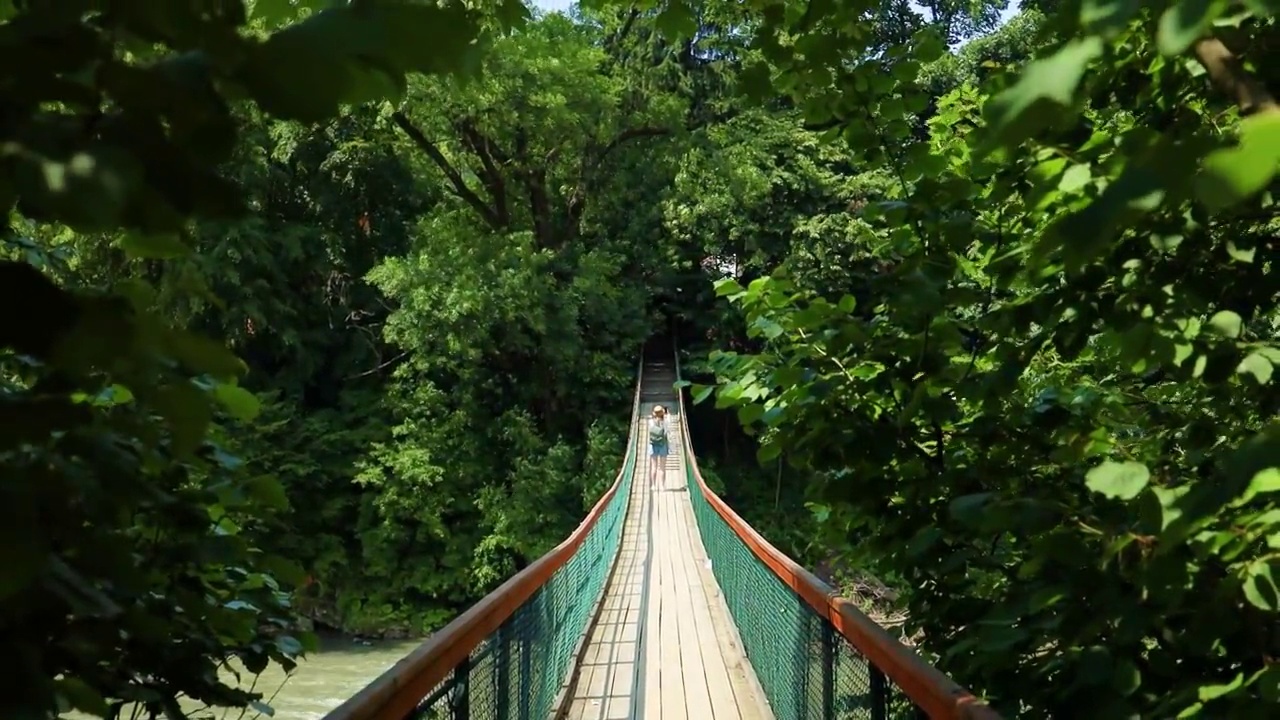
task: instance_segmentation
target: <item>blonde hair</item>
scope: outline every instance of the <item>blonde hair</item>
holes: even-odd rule
[[[656,415],[657,414],[661,413],[665,414],[665,407],[660,404],[654,406],[652,413]]]

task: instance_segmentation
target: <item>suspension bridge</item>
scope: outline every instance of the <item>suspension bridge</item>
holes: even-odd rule
[[[614,483],[568,539],[495,590],[325,717],[329,720],[911,720],[918,718],[1000,720],[987,705],[935,669],[811,573],[777,550],[710,490],[699,471],[690,441],[683,394],[675,389],[679,367],[669,358],[642,362],[631,408],[631,429],[622,467]],[[656,403],[671,410],[670,451],[658,483],[650,482],[644,421]]]

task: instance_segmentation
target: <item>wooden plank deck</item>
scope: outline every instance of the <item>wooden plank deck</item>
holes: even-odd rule
[[[617,566],[588,639],[576,679],[564,708],[567,720],[772,720],[750,667],[737,642],[732,622],[709,567],[690,504],[679,432],[670,433],[670,451],[660,482],[666,490],[651,489],[648,474],[648,444],[644,432],[638,433],[639,455]],[[646,415],[653,404],[647,403],[642,408]],[[670,411],[675,403],[663,403]]]

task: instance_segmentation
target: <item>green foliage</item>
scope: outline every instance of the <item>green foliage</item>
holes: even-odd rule
[[[295,615],[369,634],[429,632],[562,539],[614,478],[635,354],[660,324],[717,351],[690,375],[723,411],[694,420],[709,479],[785,550],[837,577],[870,571],[900,587],[910,625],[947,670],[1018,717],[1262,717],[1274,706],[1280,480],[1274,258],[1276,172],[1280,164],[1273,7],[1265,3],[1045,3],[950,54],[947,45],[993,30],[1000,3],[895,3],[680,2],[541,17],[509,34],[527,12],[514,1],[471,3],[258,1],[176,9],[130,3],[0,4],[5,86],[1,194],[13,209],[3,238],[0,295],[13,311],[0,323],[3,631],[21,689],[4,700],[5,717],[45,717],[69,708],[99,714],[136,700],[151,714],[182,714],[181,700],[244,707],[257,698],[226,683],[217,668],[233,656],[252,673],[303,651]]]
[[[234,422],[253,420],[261,410],[258,399],[239,385],[247,366],[223,344],[173,323],[198,317],[189,302],[219,304],[196,272],[208,254],[166,273],[129,259],[175,259],[212,239],[189,222],[233,219],[248,207],[242,188],[222,172],[235,157],[244,115],[233,110],[231,96],[285,119],[316,120],[335,114],[341,105],[398,93],[408,73],[460,71],[476,46],[480,26],[470,11],[408,3],[356,3],[319,11],[272,33],[265,30],[297,9],[260,6],[253,26],[241,1],[182,8],[159,5],[15,2],[0,5],[0,51],[5,56],[2,199],[11,211],[5,231],[0,296],[13,309],[0,324],[2,424],[4,563],[0,576],[3,638],[15,685],[0,704],[4,717],[50,717],[71,708],[105,716],[136,702],[147,715],[183,716],[182,698],[208,706],[262,706],[258,694],[231,686],[220,671],[233,656],[252,674],[274,661],[290,668],[305,646],[296,633],[289,589],[305,579],[295,566],[259,548],[290,507],[281,482],[231,454],[241,435]]]
[[[800,271],[804,249],[783,245],[769,271],[723,278],[717,289],[743,315],[746,338],[710,357],[719,381],[715,400],[761,438],[758,459],[769,465],[784,457],[805,480],[833,548],[855,540],[881,576],[900,578],[910,625],[956,679],[989,696],[1011,716],[1089,717],[1258,717],[1274,707],[1275,537],[1280,537],[1274,483],[1277,392],[1271,381],[1279,357],[1274,262],[1263,252],[1275,235],[1275,103],[1263,89],[1276,83],[1272,19],[1257,5],[1220,19],[1226,5],[1178,4],[1151,13],[1135,4],[1070,4],[1019,41],[1022,50],[1044,49],[1022,69],[971,73],[940,82],[939,36],[927,29],[886,51],[863,2],[834,2],[800,15],[766,1],[756,42],[770,63],[771,82],[802,108],[806,120],[838,132],[860,174],[885,173],[863,206],[823,234],[845,257],[841,279]]]

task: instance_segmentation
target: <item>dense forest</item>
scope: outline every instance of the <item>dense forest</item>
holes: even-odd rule
[[[1271,382],[1280,351],[1276,249],[1280,155],[1280,42],[1274,1],[995,0],[599,1],[549,14],[511,0],[214,0],[198,3],[0,1],[0,194],[10,211],[0,237],[0,535],[0,634],[10,691],[0,701],[4,718],[48,718],[70,709],[107,717],[129,702],[178,718],[185,697],[211,707],[262,706],[262,696],[218,671],[234,655],[251,674],[274,662],[292,666],[319,628],[389,638],[427,635],[566,536],[618,472],[637,357],[650,337],[674,337],[691,387],[694,440],[708,479],[769,539],[891,620],[946,672],[1012,717],[1265,717],[1280,704],[1280,391]]]

